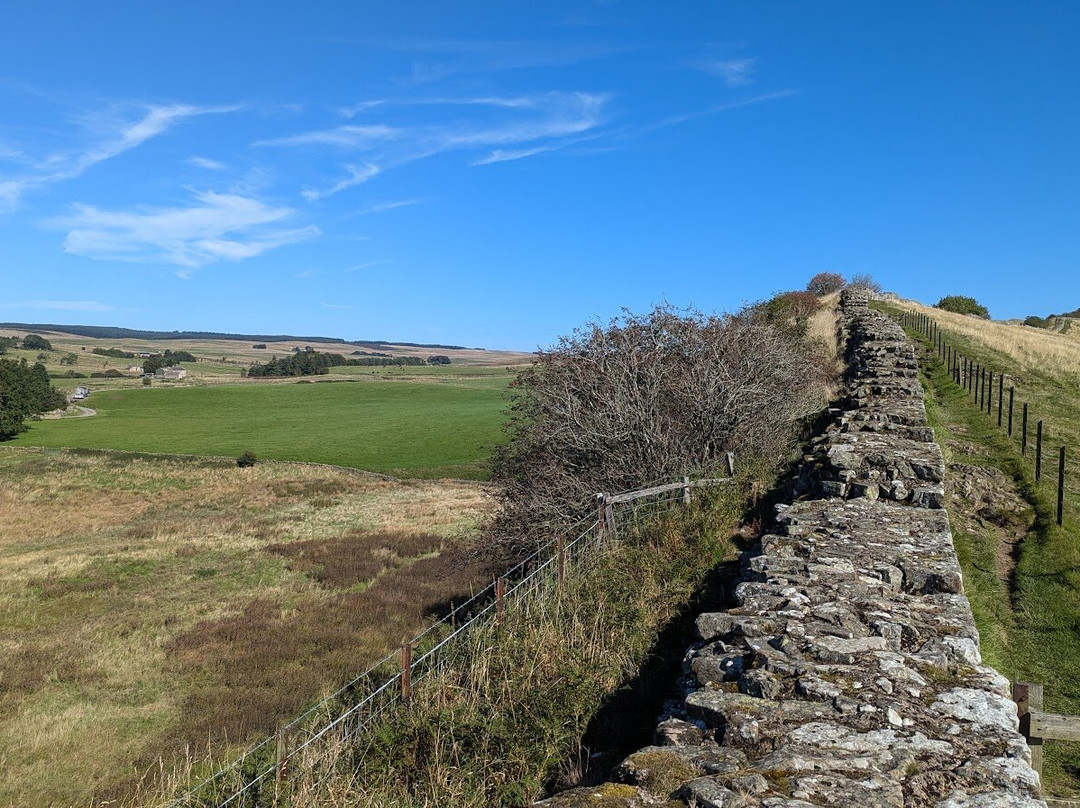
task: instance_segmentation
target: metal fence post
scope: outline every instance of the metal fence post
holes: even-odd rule
[[[1003,416],[1003,394],[1004,386],[1003,384],[1004,378],[1003,374],[999,374],[998,395],[997,427],[1001,428]]]
[[[1035,481],[1039,482],[1041,478],[1042,446],[1043,430],[1043,420],[1037,422],[1036,450],[1035,471]]]
[[[1063,522],[1063,509],[1064,487],[1066,446],[1061,446],[1059,450],[1059,468],[1057,498],[1057,508],[1056,521],[1058,526],[1061,526]]]

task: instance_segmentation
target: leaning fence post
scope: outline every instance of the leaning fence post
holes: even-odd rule
[[[1035,471],[1035,482],[1040,481],[1041,477],[1042,447],[1043,425],[1043,420],[1037,422],[1036,450]]]
[[[1039,776],[1041,784],[1043,761],[1043,737],[1031,737],[1031,713],[1043,712],[1043,686],[1039,684],[1016,682],[1013,686],[1013,699],[1017,706],[1020,726],[1020,730],[1027,742],[1031,756],[1031,766]]]
[[[1061,446],[1059,450],[1059,468],[1057,498],[1057,508],[1056,521],[1058,526],[1061,526],[1063,521],[1063,508],[1064,486],[1066,446]]]
[[[682,500],[684,505],[689,505],[691,502],[691,490],[689,477],[684,475],[682,479],[683,486],[682,491],[683,491]]]
[[[402,666],[401,675],[401,694],[402,702],[407,705],[410,703],[412,695],[411,669],[412,665],[412,646],[410,642],[404,642],[401,647],[401,662]]]

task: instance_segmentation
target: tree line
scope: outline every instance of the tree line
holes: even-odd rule
[[[24,420],[30,416],[65,407],[67,403],[64,394],[51,386],[49,377],[44,366],[40,362],[30,366],[25,359],[18,362],[7,359],[0,359],[0,440],[9,440],[25,429]]]
[[[331,367],[346,366],[415,366],[427,364],[421,357],[369,357],[347,358],[340,354],[306,350],[282,358],[273,358],[265,363],[252,365],[247,370],[247,377],[283,377],[317,375],[326,375]]]

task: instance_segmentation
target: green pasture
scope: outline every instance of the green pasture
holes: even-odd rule
[[[503,393],[511,375],[504,372],[468,378],[448,378],[410,381],[306,381],[170,388],[162,386],[97,392],[84,403],[97,411],[97,416],[34,422],[11,444],[27,446],[92,448],[160,453],[236,456],[249,449],[262,459],[322,462],[405,477],[485,479],[492,447],[500,440],[504,411]]]

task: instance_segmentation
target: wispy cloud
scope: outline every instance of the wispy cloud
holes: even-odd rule
[[[366,162],[363,166],[349,165],[344,166],[349,176],[340,180],[331,187],[322,191],[304,189],[301,193],[303,197],[309,201],[314,201],[335,195],[344,190],[364,183],[379,174],[381,170],[378,166]]]
[[[337,304],[325,302],[321,302],[320,305],[325,308],[329,309],[340,310],[351,310],[356,307],[352,305],[341,304]]]
[[[371,109],[386,105],[389,101],[385,99],[374,99],[376,100],[363,101],[349,106],[339,107],[337,111],[338,115],[344,118],[350,119],[361,113]]]
[[[373,268],[387,263],[386,260],[379,259],[365,262],[348,267],[341,271],[344,273],[351,273],[358,272]]]
[[[294,274],[293,278],[300,279],[309,279],[318,276],[318,271],[310,268]]]
[[[132,211],[109,211],[86,205],[76,205],[74,215],[52,222],[55,226],[69,229],[64,245],[67,252],[84,256],[132,262],[163,262],[186,268],[179,275],[186,278],[193,269],[219,261],[240,261],[257,256],[269,250],[317,236],[321,232],[314,226],[284,228],[277,225],[296,214],[292,208],[270,205],[256,198],[210,192],[192,192],[195,203],[187,207]]]
[[[223,162],[210,158],[199,156],[193,156],[187,159],[187,163],[196,167],[214,171],[220,171],[225,170],[228,166]]]
[[[78,177],[94,166],[117,157],[164,133],[185,119],[204,115],[225,113],[237,110],[238,106],[199,106],[187,104],[143,105],[140,115],[134,118],[113,113],[85,115],[79,119],[83,132],[77,139],[92,141],[69,150],[52,152],[33,160],[34,169],[14,177],[0,177],[0,210],[13,210],[26,191]]]
[[[755,60],[751,58],[723,60],[702,63],[701,68],[707,73],[722,79],[727,86],[733,88],[747,85],[752,82],[752,76],[755,64]]]
[[[328,129],[311,131],[295,135],[257,141],[252,145],[259,146],[331,146],[342,149],[363,150],[395,138],[399,135],[399,131],[393,127],[381,125],[358,126],[346,125]]]
[[[361,215],[367,215],[379,213],[403,207],[419,204],[421,199],[407,199],[405,200],[387,201],[374,203],[366,207],[356,210],[354,214]]]
[[[561,146],[553,145],[548,145],[516,150],[496,149],[484,156],[471,163],[472,166],[482,166],[502,162],[512,161],[529,157],[557,150]]]
[[[560,149],[585,133],[596,130],[606,122],[609,96],[601,93],[553,91],[522,95],[488,95],[381,101],[380,105],[413,108],[413,120],[408,123],[384,123],[361,126],[345,125],[259,141],[254,145],[283,147],[322,146],[370,155],[372,160],[362,167],[346,166],[350,174],[325,190],[305,189],[302,193],[309,202],[317,200],[370,180],[377,173],[373,164],[388,169],[447,152],[491,150],[488,154],[475,157],[469,164],[476,166],[517,159]],[[484,107],[483,114],[452,118],[436,111],[438,107],[467,107]]]

